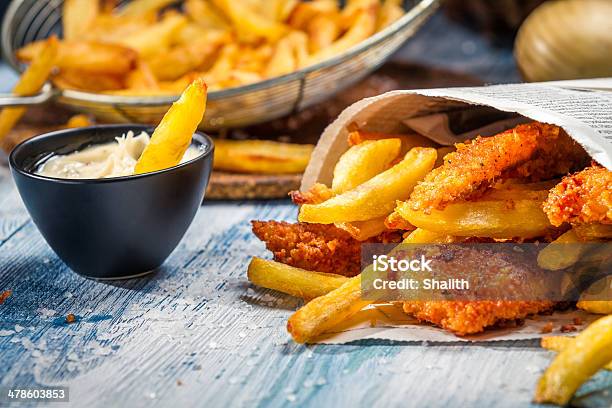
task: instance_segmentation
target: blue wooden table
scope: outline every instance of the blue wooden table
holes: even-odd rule
[[[372,341],[343,345],[296,345],[285,331],[286,318],[300,305],[296,299],[249,286],[244,273],[250,256],[268,256],[263,245],[251,236],[249,219],[295,220],[295,208],[286,201],[250,202],[205,202],[182,243],[162,268],[149,277],[127,281],[97,282],[75,275],[51,251],[28,216],[14,188],[8,169],[0,166],[0,290],[12,290],[12,294],[0,307],[0,386],[28,388],[39,386],[69,386],[70,405],[92,407],[131,406],[314,406],[529,406],[537,378],[552,359],[552,354],[539,348],[536,341],[468,344],[462,343],[432,344]],[[518,79],[508,50],[487,49],[479,38],[457,27],[451,35],[442,16],[437,16],[416,39],[409,43],[398,58],[440,65],[443,59],[422,53],[424,41],[446,40],[456,59],[455,66],[491,82],[508,82]],[[611,405],[612,374],[602,372],[581,389],[582,403],[588,406]],[[474,54],[475,47],[494,56],[487,59]],[[76,322],[68,325],[65,318],[70,313],[76,315]]]

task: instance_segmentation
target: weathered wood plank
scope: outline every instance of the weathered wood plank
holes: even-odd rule
[[[478,406],[494,404],[501,406],[529,405],[536,379],[552,356],[529,342],[499,345],[432,345],[371,342],[341,346],[303,346],[292,343],[284,329],[286,318],[298,304],[297,300],[248,286],[244,276],[246,263],[251,255],[267,255],[262,245],[250,235],[249,219],[293,219],[296,210],[285,201],[253,203],[212,203],[204,205],[183,242],[160,271],[148,278],[112,283],[89,281],[69,271],[52,253],[30,222],[14,232],[0,249],[0,288],[11,288],[15,293],[1,307],[0,342],[2,385],[69,385],[74,406],[169,406],[285,406],[290,403],[307,406],[352,405]],[[604,372],[588,385],[599,389],[612,386],[612,376]],[[76,314],[80,321],[69,326],[63,319],[68,312]],[[23,208],[10,211],[18,217],[25,217]],[[5,179],[0,188],[13,189]],[[5,209],[0,209],[0,220],[5,218]]]

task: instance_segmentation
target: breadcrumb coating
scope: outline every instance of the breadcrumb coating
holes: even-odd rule
[[[479,333],[487,328],[503,321],[523,319],[530,315],[553,310],[554,303],[546,301],[415,301],[413,302],[404,302],[403,309],[407,313],[422,321],[428,322],[450,331],[460,336]]]
[[[415,187],[409,201],[413,209],[428,212],[432,209],[442,209],[450,202],[475,198],[501,179],[516,178],[528,181],[537,181],[552,178],[586,166],[589,159],[584,149],[557,126],[535,122],[521,125],[491,137],[479,137],[471,141],[457,145],[457,150],[447,155],[444,160],[444,164],[430,172],[425,179]]]
[[[574,225],[590,223],[612,224],[612,172],[594,163],[591,167],[569,176],[564,177],[561,182],[550,190],[548,197],[543,206],[545,212],[553,225],[558,226],[566,222]]]
[[[359,241],[355,239],[347,232],[332,225],[297,223],[293,224],[285,222],[269,221],[252,221],[253,232],[258,238],[266,243],[267,249],[274,253],[274,260],[293,266],[309,270],[339,274],[351,277],[360,273],[361,255],[361,244],[370,242],[398,242],[402,239],[399,233],[384,233],[380,236],[364,241]]]

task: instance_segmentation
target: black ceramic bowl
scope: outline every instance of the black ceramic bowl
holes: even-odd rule
[[[161,265],[176,247],[189,227],[201,203],[211,174],[214,148],[211,138],[196,132],[191,143],[203,149],[203,153],[195,159],[168,169],[152,173],[116,178],[79,180],[45,177],[34,174],[36,168],[53,154],[67,154],[91,145],[110,142],[130,130],[137,134],[144,130],[152,135],[153,128],[137,125],[106,125],[86,128],[57,131],[35,137],[20,144],[11,153],[9,159],[11,170],[19,192],[34,222],[50,246],[71,269],[85,276],[98,279],[118,279],[138,276],[152,271]]]

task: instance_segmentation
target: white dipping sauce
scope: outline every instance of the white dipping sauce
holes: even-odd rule
[[[116,142],[92,146],[70,154],[53,156],[37,169],[36,174],[57,178],[76,179],[94,179],[127,176],[134,174],[134,167],[150,140],[150,136],[145,132],[135,137],[133,132],[129,131],[126,135],[116,138]],[[202,150],[194,146],[190,146],[183,156],[181,163],[189,161],[202,154]]]

